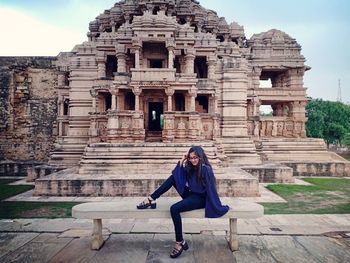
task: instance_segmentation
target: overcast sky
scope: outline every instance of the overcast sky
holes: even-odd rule
[[[338,79],[340,79],[341,93],[343,102],[350,103],[350,1],[346,0],[256,0],[202,0],[198,2],[204,7],[216,11],[219,16],[225,17],[228,23],[235,21],[244,26],[246,37],[250,38],[254,33],[259,33],[275,28],[285,32],[297,40],[302,47],[302,53],[306,59],[306,64],[313,68],[305,74],[304,81],[308,96],[336,101],[338,93]],[[54,56],[63,51],[70,51],[75,45],[87,40],[88,23],[106,9],[111,8],[117,0],[0,0],[0,30],[1,34],[0,49],[0,56],[37,56]]]

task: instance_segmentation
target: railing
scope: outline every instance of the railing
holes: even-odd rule
[[[292,118],[278,117],[261,117],[261,119],[256,121],[248,121],[247,126],[248,124],[248,134],[255,137],[291,137],[304,138],[306,137],[305,124],[305,120],[296,120]]]
[[[208,79],[198,79],[197,85],[197,89],[200,90],[215,90],[216,87],[215,83],[216,85],[215,81]]]
[[[306,92],[306,88],[300,89],[293,89],[278,87],[275,87],[271,88],[258,88],[254,89],[255,95],[257,95],[260,97],[279,97],[286,98],[290,100],[290,97],[301,97],[299,96],[305,97]],[[249,88],[248,92],[248,96],[253,96],[253,90]]]
[[[169,142],[174,141],[178,141],[187,140],[196,141],[205,139],[207,140],[211,140],[215,139],[218,135],[219,130],[218,121],[217,117],[205,114],[201,115],[196,113],[180,112],[168,112],[164,114],[163,141]]]
[[[131,80],[134,81],[144,82],[145,81],[170,81],[174,82],[175,80],[175,69],[163,68],[144,68],[140,69],[132,68],[131,70],[132,76]]]

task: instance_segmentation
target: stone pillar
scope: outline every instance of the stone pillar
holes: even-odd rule
[[[175,46],[176,46],[173,38],[168,38],[166,41],[166,47],[168,50],[168,67],[169,69],[173,69],[174,67],[174,52]]]
[[[138,69],[140,68],[140,50],[141,49],[137,48],[135,50],[135,68]]]
[[[114,111],[117,109],[116,100],[117,90],[113,88],[113,89],[110,90],[111,96],[112,94],[112,99],[111,110]]]
[[[254,96],[252,99],[253,107],[253,116],[259,116],[260,114],[260,113],[259,109],[261,105],[261,101],[258,96]]]
[[[168,47],[168,67],[169,69],[173,69],[174,65],[174,47]]]
[[[117,66],[117,72],[123,73],[126,72],[126,61],[125,46],[123,45],[117,45],[116,48],[116,55],[118,63]]]
[[[193,74],[194,72],[194,64],[195,56],[195,52],[194,48],[189,48],[187,49],[186,62],[186,73],[189,74]]]
[[[122,96],[120,92],[119,92],[116,94],[117,98],[117,109],[116,107],[117,111],[123,110],[122,109],[121,105],[122,103]]]
[[[139,111],[140,109],[140,102],[139,97],[141,93],[141,91],[139,87],[134,87],[133,90],[133,92],[135,96],[135,111]]]
[[[168,97],[168,109],[169,113],[171,111],[173,111],[172,102],[172,97],[174,94],[174,90],[172,88],[168,88],[165,92],[166,92],[166,94]]]
[[[195,112],[195,99],[197,95],[196,90],[195,92],[195,87],[194,85],[190,91],[189,90],[190,100],[190,112]]]
[[[92,98],[92,107],[91,111],[95,113],[96,111],[97,113],[97,101],[98,91],[97,93],[96,89],[92,88],[91,90],[90,88],[90,94]]]
[[[252,88],[259,88],[260,84],[260,78],[262,70],[262,69],[257,67],[253,67],[252,74]]]
[[[93,97],[92,100],[92,112],[97,112],[97,102],[96,97]]]
[[[105,62],[106,63],[105,59],[104,52],[98,52],[96,60],[97,61],[98,71],[98,78],[105,78],[106,76],[106,66]]]
[[[208,68],[208,79],[213,79],[211,80],[215,79],[215,63],[216,61],[214,56],[212,55],[210,55],[207,62]]]

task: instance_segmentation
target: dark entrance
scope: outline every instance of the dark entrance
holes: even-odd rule
[[[161,102],[149,102],[149,117],[148,130],[151,131],[161,131],[161,119],[160,117],[162,113],[163,115],[163,103]]]

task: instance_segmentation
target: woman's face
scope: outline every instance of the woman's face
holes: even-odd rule
[[[189,160],[192,164],[193,166],[197,166],[199,163],[199,158],[196,154],[195,152],[191,152],[189,155]]]

